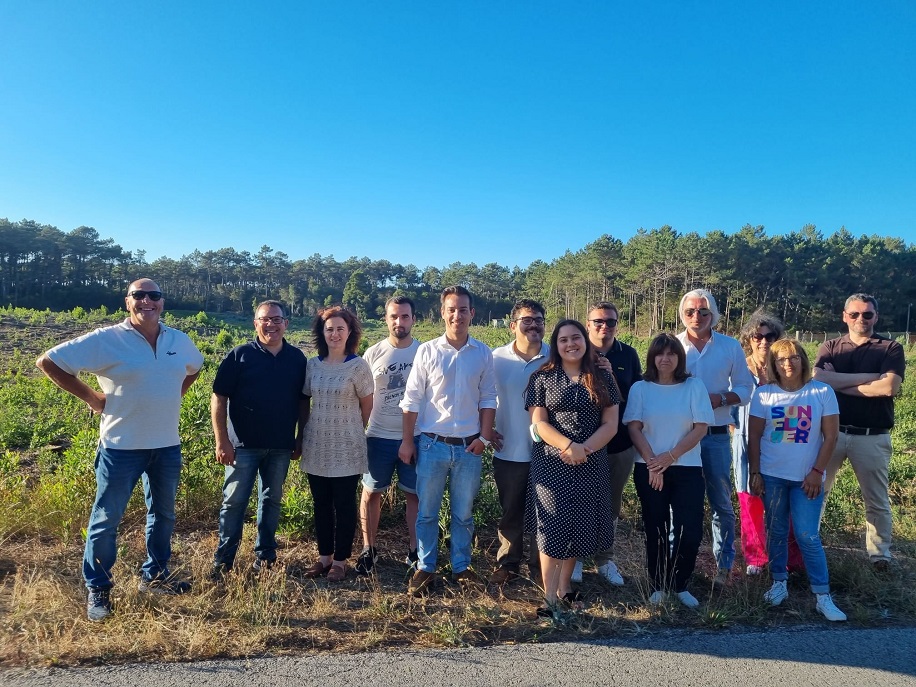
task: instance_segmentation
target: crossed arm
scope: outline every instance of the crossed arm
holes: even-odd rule
[[[813,371],[814,378],[832,387],[836,392],[852,396],[865,397],[883,397],[894,396],[898,394],[902,383],[902,377],[893,372],[879,373],[840,373],[835,371],[831,363],[823,362],[823,368],[815,367]]]

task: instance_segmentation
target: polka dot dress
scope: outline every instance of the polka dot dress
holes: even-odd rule
[[[543,442],[533,444],[529,486],[532,504],[528,511],[529,517],[528,526],[536,530],[538,550],[555,559],[582,558],[613,546],[614,529],[611,514],[610,470],[605,446],[592,453],[584,464],[572,466],[560,460],[560,450]],[[571,380],[561,368],[533,373],[526,391],[526,408],[543,406],[547,410],[549,424],[576,443],[582,443],[597,430],[601,423],[601,409],[593,402],[584,386]],[[619,405],[621,399],[615,382],[609,373],[603,372],[613,404]]]

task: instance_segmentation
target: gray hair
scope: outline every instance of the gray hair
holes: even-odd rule
[[[710,291],[703,289],[695,289],[686,293],[682,298],[679,304],[678,313],[682,323],[686,326],[686,322],[683,315],[685,301],[689,298],[705,299],[712,316],[711,327],[714,328],[719,321],[721,316],[715,300]]]
[[[764,326],[768,327],[776,336],[777,340],[783,338],[785,331],[785,324],[777,317],[763,308],[760,308],[751,314],[749,318],[742,328],[738,337],[743,349],[747,354],[751,353],[750,341],[752,335],[756,333],[759,327]]]

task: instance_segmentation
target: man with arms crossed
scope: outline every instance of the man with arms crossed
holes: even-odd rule
[[[494,444],[493,472],[503,515],[498,524],[499,549],[497,555],[497,567],[488,582],[500,585],[518,577],[523,551],[526,500],[531,455],[530,416],[525,408],[524,395],[531,374],[547,361],[548,347],[543,341],[545,329],[545,309],[540,303],[526,298],[516,302],[510,314],[509,327],[515,337],[509,344],[493,349],[493,360],[497,392],[496,433]],[[529,569],[538,567],[534,536],[532,532],[529,550]]]
[[[368,348],[363,355],[372,372],[375,390],[367,431],[368,471],[362,478],[363,489],[360,501],[360,510],[364,547],[354,568],[358,574],[367,575],[372,573],[378,557],[375,541],[380,517],[382,493],[389,488],[395,470],[398,475],[398,487],[404,492],[406,503],[406,520],[409,537],[407,563],[413,567],[417,562],[416,521],[417,516],[416,471],[414,465],[400,461],[398,456],[403,426],[403,413],[399,405],[403,397],[409,374],[420,343],[411,336],[411,330],[416,321],[414,301],[400,294],[387,300],[385,307],[385,320],[389,333],[388,337]]]
[[[289,323],[284,307],[279,301],[267,300],[257,306],[254,319],[256,339],[232,350],[221,363],[214,379],[211,400],[211,422],[215,436],[216,460],[225,466],[224,496],[219,518],[219,543],[215,554],[211,579],[218,582],[233,566],[241,538],[246,510],[256,478],[259,482],[254,571],[272,567],[276,559],[276,532],[280,516],[283,485],[292,459],[298,459],[301,454],[302,430],[308,417],[309,406],[301,392],[305,378],[306,360],[302,351],[286,342],[284,336]]]
[[[683,296],[679,305],[679,314],[686,330],[677,336],[686,351],[688,372],[705,383],[716,422],[708,426],[706,435],[701,441],[701,456],[707,495],[712,513],[712,544],[718,570],[713,582],[715,587],[727,584],[734,561],[735,515],[731,499],[733,488],[731,473],[731,450],[729,426],[732,422],[730,406],[747,404],[754,388],[754,380],[748,368],[743,350],[736,339],[713,331],[720,317],[715,300],[710,292],[704,289],[696,289]]]
[[[117,557],[117,529],[137,480],[142,479],[147,506],[146,536],[147,558],[141,568],[140,591],[174,595],[190,591],[190,585],[170,575],[171,539],[175,523],[175,501],[182,462],[178,428],[181,398],[197,377],[204,359],[187,335],[160,323],[164,302],[160,287],[150,279],[139,279],[129,286],[125,303],[129,316],[120,324],[104,327],[57,346],[40,356],[36,364],[56,385],[86,403],[95,412],[101,414],[100,437],[95,464],[97,490],[87,529],[82,572],[88,589],[87,614],[90,621],[100,621],[111,613],[112,568]],[[77,377],[81,371],[95,374],[102,392],[97,392]]]
[[[892,519],[888,490],[888,472],[892,449],[890,434],[894,421],[894,397],[899,391],[905,374],[905,357],[903,348],[896,342],[875,333],[874,328],[878,318],[878,303],[872,295],[857,293],[847,298],[842,318],[848,327],[848,334],[825,342],[820,346],[815,363],[814,377],[832,387],[836,392],[840,414],[840,432],[836,447],[826,470],[825,499],[844,460],[848,458],[859,483],[865,506],[867,553],[876,570],[886,571],[891,559]]]
[[[626,407],[626,400],[630,387],[642,377],[641,361],[635,349],[617,339],[619,312],[615,304],[604,301],[593,304],[589,310],[586,323],[589,339],[595,349],[600,367],[611,371],[620,390],[622,400],[619,410],[621,419]],[[610,487],[612,510],[615,526],[620,516],[623,491],[633,471],[636,455],[625,424],[620,429],[608,445],[607,450],[611,478]],[[594,558],[599,575],[612,585],[620,586],[625,583],[613,559],[613,548],[596,554]],[[580,582],[582,577],[582,561],[577,561],[572,577],[573,581]]]
[[[445,325],[445,335],[420,345],[409,376],[404,397],[400,405],[404,413],[399,458],[407,464],[416,461],[418,506],[417,533],[419,562],[407,588],[410,594],[419,594],[433,581],[436,568],[438,536],[438,518],[447,479],[450,483],[452,580],[461,584],[476,583],[477,577],[470,568],[473,533],[473,503],[479,489],[481,472],[480,455],[493,440],[496,396],[492,354],[487,346],[468,335],[468,328],[474,316],[473,300],[469,291],[462,286],[450,286],[443,290],[441,297],[441,312]],[[420,434],[418,452],[413,438],[418,430]]]

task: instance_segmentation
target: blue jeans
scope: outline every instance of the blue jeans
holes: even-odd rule
[[[790,519],[805,566],[812,592],[816,594],[829,593],[829,579],[826,558],[819,534],[820,514],[824,496],[823,491],[812,500],[803,491],[801,481],[792,481],[763,474],[765,493],[763,497],[771,577],[775,581],[787,581],[788,540]]]
[[[169,575],[168,564],[171,554],[171,538],[175,523],[175,502],[182,462],[180,445],[153,449],[126,450],[98,447],[95,464],[97,491],[88,526],[83,565],[83,576],[89,589],[107,589],[113,586],[111,571],[116,559],[117,549],[117,530],[137,481],[141,478],[147,507],[146,532],[147,559],[141,568],[142,576],[148,580]]]
[[[707,496],[712,513],[711,523],[712,549],[719,569],[731,570],[735,557],[735,548],[734,544],[736,519],[731,499],[733,488],[731,473],[732,461],[730,436],[726,434],[707,434],[700,442],[702,464]]]
[[[405,463],[398,458],[398,450],[401,443],[400,439],[389,439],[377,437],[367,437],[368,472],[362,476],[362,486],[371,493],[386,491],[390,487],[394,473],[398,474],[398,487],[405,493],[416,494],[416,471],[414,465]],[[415,438],[415,448],[419,454],[417,436]]]
[[[418,516],[416,529],[418,544],[419,569],[431,573],[436,570],[439,523],[439,515],[447,480],[449,484],[450,513],[451,563],[452,573],[457,574],[467,569],[471,563],[472,540],[474,531],[473,502],[479,490],[481,473],[481,458],[466,451],[466,447],[444,444],[422,434],[419,438],[419,451],[416,468],[417,476]]]
[[[288,471],[292,454],[289,449],[257,449],[237,448],[235,452],[235,466],[225,466],[225,478],[223,490],[223,501],[219,518],[219,543],[214,558],[214,565],[223,565],[228,569],[232,568],[242,536],[243,525],[248,504],[256,478],[259,478],[257,521],[257,537],[255,543],[255,553],[259,559],[273,562],[276,558],[276,534],[281,510],[282,490]]]

